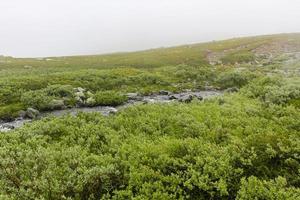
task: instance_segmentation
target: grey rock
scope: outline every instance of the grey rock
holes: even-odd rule
[[[89,97],[86,101],[86,105],[89,106],[94,106],[96,104],[96,100],[92,97]]]
[[[19,112],[19,118],[25,118],[26,116],[26,111],[22,110],[20,111]]]
[[[169,98],[169,100],[177,100],[178,98],[178,96],[174,95],[170,95]]]
[[[39,111],[33,108],[28,108],[26,112],[26,117],[33,119],[37,117],[38,117],[39,113]]]
[[[85,92],[85,89],[80,87],[76,87],[78,88],[74,88],[75,92],[83,92],[81,93]]]
[[[180,102],[189,103],[193,100],[193,95],[187,94],[189,95],[180,96],[178,99]]]
[[[159,93],[159,95],[170,95],[171,93],[171,92],[164,90],[160,90]]]

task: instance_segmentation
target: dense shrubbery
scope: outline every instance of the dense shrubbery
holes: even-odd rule
[[[254,98],[258,98],[268,105],[272,104],[283,105],[291,104],[297,106],[298,106],[298,102],[300,98],[300,80],[296,78],[292,79],[285,79],[278,77],[265,77],[256,80],[243,89],[243,93],[250,97]]]
[[[117,92],[111,91],[106,91],[100,92],[96,92],[94,96],[95,100],[95,105],[104,106],[115,106],[120,105],[127,101],[127,97],[126,96],[121,94]]]
[[[230,71],[230,72],[221,73],[217,80],[217,82],[218,86],[222,89],[224,89],[232,87],[236,87],[241,88],[241,87],[246,85],[247,84],[256,77],[258,76],[258,74],[251,72],[234,72]]]
[[[9,196],[13,199],[102,199],[246,199],[296,199],[300,197],[299,161],[299,138],[300,126],[299,122],[300,114],[295,107],[286,107],[278,106],[266,107],[257,99],[249,99],[241,95],[236,94],[222,97],[222,102],[218,99],[189,104],[145,105],[130,107],[115,116],[105,118],[98,114],[80,114],[76,117],[67,116],[60,118],[53,118],[42,120],[26,126],[14,132],[0,135],[0,157],[0,193]]]

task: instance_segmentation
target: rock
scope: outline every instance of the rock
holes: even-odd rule
[[[200,95],[195,95],[196,98],[201,101],[203,100],[203,97]]]
[[[177,100],[178,98],[178,97],[174,95],[170,95],[169,98],[169,100]]]
[[[33,119],[37,117],[38,117],[39,113],[39,111],[33,108],[28,108],[26,112],[26,117]]]
[[[79,92],[84,93],[85,91],[85,89],[80,87],[76,87],[78,88],[74,88],[75,92]]]
[[[87,91],[86,95],[89,99],[89,97],[93,97],[95,95],[89,91]]]
[[[85,96],[84,92],[80,91],[76,92],[75,95],[76,97],[85,98]]]
[[[160,90],[159,93],[159,95],[170,95],[171,93],[171,92],[164,90]]]
[[[127,93],[126,95],[128,99],[129,100],[142,101],[143,100],[143,96],[142,98],[138,93]]]
[[[77,96],[75,96],[76,104],[80,106],[83,106],[84,105],[84,101],[81,97]]]
[[[55,99],[51,101],[49,105],[51,109],[64,109],[66,107],[64,103],[64,100],[55,100]]]
[[[86,105],[89,106],[94,106],[96,104],[96,100],[92,97],[89,97],[86,101]]]
[[[231,87],[233,88],[228,88],[224,91],[230,93],[238,92],[239,90],[239,88],[235,87]]]
[[[180,102],[189,103],[193,100],[193,96],[191,95],[185,95],[178,98],[178,99]]]
[[[20,110],[18,114],[20,118],[25,118],[26,116],[26,111],[22,110],[21,111]]]

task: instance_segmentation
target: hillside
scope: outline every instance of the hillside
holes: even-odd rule
[[[24,58],[0,57],[0,111],[1,125],[11,121],[29,121],[19,128],[12,127],[6,132],[0,132],[0,199],[18,200],[39,199],[91,199],[237,199],[241,200],[260,199],[296,200],[300,198],[300,34],[280,34],[242,38],[127,53],[101,55],[37,58]],[[61,116],[54,115],[59,110],[80,109],[84,111],[74,115],[69,114]],[[100,113],[99,108],[123,108],[109,112],[106,117]],[[162,98],[164,102],[152,101],[154,97]],[[206,93],[217,94],[209,98],[204,98]],[[96,112],[86,113],[94,107]],[[53,112],[54,116],[42,115]]]

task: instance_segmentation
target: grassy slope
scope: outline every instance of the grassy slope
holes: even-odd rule
[[[22,128],[6,134],[0,133],[0,199],[156,199],[299,199],[300,195],[299,165],[300,143],[299,139],[300,125],[299,117],[300,99],[299,77],[296,73],[275,75],[274,70],[287,70],[286,55],[281,49],[291,52],[299,51],[300,34],[292,34],[243,38],[216,42],[122,54],[57,58],[51,60],[21,59],[7,58],[1,63],[0,82],[2,86],[0,92],[2,113],[4,108],[22,109],[19,98],[26,92],[40,93],[58,83],[63,85],[82,86],[93,91],[104,90],[133,91],[154,91],[162,88],[177,89],[201,87],[207,83],[222,87],[239,86],[243,88],[236,94],[226,94],[222,97],[202,102],[195,101],[190,104],[175,103],[168,105],[142,105],[128,108],[118,114],[105,118],[98,113],[81,114],[73,117],[49,118],[26,125]],[[210,66],[206,57],[210,53],[215,53],[219,59],[225,58],[226,64]],[[255,80],[247,79],[250,72],[262,76]],[[248,54],[253,54],[258,62],[248,62]],[[293,59],[291,70],[297,69],[298,59]],[[275,58],[263,57],[271,51]],[[260,47],[261,57],[253,50]],[[234,64],[237,60],[241,63],[246,56],[247,63]],[[272,73],[268,78],[265,73]]]
[[[273,35],[232,39],[228,40],[167,48],[163,48],[137,52],[87,56],[56,57],[39,59],[33,58],[22,58],[0,57],[0,118],[9,118],[18,114],[19,110],[27,107],[21,99],[24,92],[32,90],[40,90],[55,84],[66,85],[70,85],[74,87],[84,87],[94,92],[108,90],[117,90],[123,92],[132,92],[136,91],[144,93],[149,93],[157,91],[160,89],[166,89],[175,91],[185,89],[203,89],[207,84],[216,87],[231,87],[236,81],[231,82],[232,76],[224,77],[224,73],[233,72],[236,67],[234,63],[246,63],[250,62],[253,64],[248,65],[249,69],[254,67],[256,72],[270,71],[268,68],[257,68],[258,63],[253,63],[258,61],[269,60],[259,56],[271,50],[275,56],[282,55],[284,47],[286,52],[292,52],[296,49],[300,49],[300,34],[281,34],[279,35]],[[224,64],[213,66],[209,63],[211,55],[215,55],[218,60],[223,61]],[[243,82],[247,77],[238,78]],[[256,49],[260,49],[257,54]],[[274,42],[277,46],[272,45]],[[224,82],[229,81],[229,84]]]

